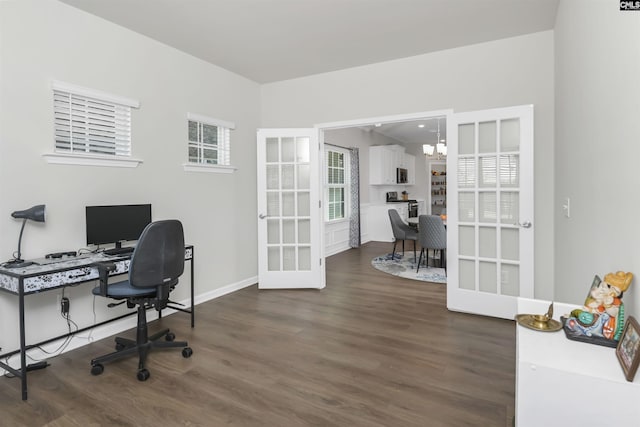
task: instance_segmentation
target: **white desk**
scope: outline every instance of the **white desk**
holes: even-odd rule
[[[22,386],[22,399],[27,401],[27,374],[26,351],[32,348],[106,323],[111,322],[136,313],[136,311],[66,334],[35,344],[27,345],[25,329],[25,309],[24,299],[26,295],[49,291],[72,285],[93,281],[99,279],[98,269],[91,265],[97,262],[113,262],[116,266],[115,271],[111,272],[110,276],[120,275],[128,272],[131,254],[119,256],[109,256],[100,253],[71,257],[66,257],[55,263],[40,265],[34,264],[24,268],[7,269],[0,266],[0,290],[18,296],[20,339],[20,349],[15,351],[0,355],[0,359],[20,353],[21,366],[19,370],[13,368],[0,360],[0,367],[10,372],[17,377],[21,378]],[[194,327],[195,318],[194,303],[194,248],[191,244],[185,247],[185,260],[190,261],[191,275],[191,310],[178,309],[191,314],[191,327]]]

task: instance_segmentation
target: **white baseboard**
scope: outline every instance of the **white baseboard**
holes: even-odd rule
[[[138,318],[134,315],[131,316],[102,325],[71,336],[69,344],[61,351],[54,356],[46,353],[36,348],[32,349],[27,352],[27,364],[40,360],[45,360],[84,346],[94,341],[100,340],[136,327]],[[254,276],[232,284],[195,296],[194,304],[197,305],[220,297],[258,283],[258,277]],[[42,346],[48,352],[53,352],[61,346],[65,339],[61,339]],[[20,369],[19,352],[9,358],[8,364],[15,369]],[[158,318],[158,313],[155,311],[147,311],[147,321],[150,322]],[[163,318],[178,312],[179,311],[171,309],[167,309],[163,311]],[[178,302],[186,307],[190,307],[190,299],[186,299]],[[87,371],[89,371],[90,363],[87,359]],[[5,375],[6,371],[0,369],[1,373]],[[195,315],[197,324],[197,309]]]

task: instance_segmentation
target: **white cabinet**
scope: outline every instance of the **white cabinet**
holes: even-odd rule
[[[369,165],[370,185],[411,185],[415,184],[415,156],[410,154],[405,153],[405,148],[399,145],[385,145],[381,146],[373,146],[369,147]],[[397,184],[397,178],[396,174],[397,168],[403,168],[408,170],[408,182],[405,184]]]
[[[586,343],[567,340],[563,332],[537,332],[517,325],[516,370],[516,427],[564,426],[598,427],[607,426],[627,426],[636,425],[640,419],[640,375],[632,382],[627,382],[615,354],[615,349]],[[518,314],[544,314],[550,302],[518,298]],[[554,308],[554,320],[580,306],[555,303]]]
[[[370,240],[375,241],[392,242],[394,239],[389,217],[388,210],[393,209],[397,210],[401,218],[406,221],[408,217],[408,203],[385,203],[387,204],[374,205],[370,205],[368,217],[369,221],[368,226],[368,234]]]
[[[371,146],[369,149],[369,173],[370,185],[391,185],[396,184],[396,151],[391,148],[393,146]]]

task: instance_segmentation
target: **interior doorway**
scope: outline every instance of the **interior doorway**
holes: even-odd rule
[[[425,154],[424,145],[429,144],[435,148],[437,144],[446,145],[446,121],[452,110],[439,110],[427,112],[368,118],[342,122],[327,123],[316,125],[321,132],[320,140],[324,147],[321,183],[324,187],[333,185],[332,181],[335,165],[328,164],[336,155],[327,153],[354,148],[358,149],[359,160],[358,181],[360,225],[361,242],[376,241],[391,241],[391,232],[386,205],[387,193],[397,193],[398,197],[417,201],[419,214],[429,214],[430,193],[428,165],[430,160],[444,157],[435,150],[435,156]],[[325,187],[323,202],[325,209],[325,216],[323,222],[323,231],[325,255],[329,256],[348,249],[351,229],[348,219],[354,207],[350,202],[350,194],[344,193],[344,217],[337,218],[328,210],[337,200],[326,197],[329,193]],[[386,145],[395,149],[385,160],[398,163],[397,167],[391,166],[391,182],[379,182],[379,168],[371,168],[370,147]],[[396,169],[406,169],[408,183],[397,184]],[[351,172],[346,170],[345,176],[354,176]],[[405,215],[409,215],[408,206]]]

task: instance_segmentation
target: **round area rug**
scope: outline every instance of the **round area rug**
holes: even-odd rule
[[[379,270],[392,275],[415,280],[437,283],[446,283],[446,273],[444,268],[430,267],[425,267],[423,258],[423,265],[416,274],[417,265],[414,261],[414,256],[412,251],[404,253],[396,253],[393,261],[391,253],[380,256],[374,258],[371,263],[373,267]],[[430,260],[430,263],[434,263],[434,260]]]

